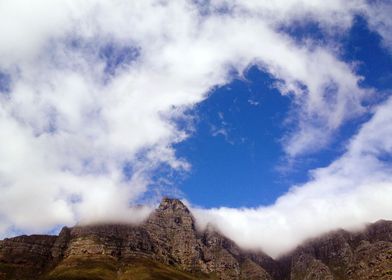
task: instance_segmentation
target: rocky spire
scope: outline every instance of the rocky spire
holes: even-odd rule
[[[166,197],[162,199],[162,200],[159,206],[152,214],[149,218],[147,222],[149,224],[157,225],[163,228],[169,228],[171,229],[180,227],[183,232],[183,230],[188,231],[194,231],[195,226],[194,222],[194,218],[187,207],[178,199],[174,199]]]
[[[177,263],[188,270],[192,270],[192,267],[200,266],[196,264],[200,261],[200,246],[195,227],[194,219],[188,208],[178,199],[173,199],[165,197],[162,200],[158,208],[150,216],[145,225],[152,239],[156,241],[157,254],[164,256],[170,256],[171,260],[167,260],[168,263]]]
[[[179,211],[183,212],[190,213],[189,209],[185,206],[181,200],[167,197],[164,197],[161,201],[160,206],[159,204],[158,210],[160,210],[164,211],[170,209],[173,211]]]

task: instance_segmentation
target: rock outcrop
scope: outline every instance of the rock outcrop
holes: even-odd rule
[[[291,275],[290,279],[334,279],[338,280],[343,279],[363,280],[368,279],[392,279],[392,222],[388,221],[380,221],[368,226],[363,232],[352,233],[342,230],[338,230],[309,241],[299,247],[287,257],[291,260],[290,267]]]
[[[369,226],[366,230],[360,233],[351,233],[340,230],[307,242],[288,255],[276,261],[262,252],[246,252],[211,227],[202,232],[196,230],[194,218],[188,209],[180,200],[164,198],[160,205],[142,225],[100,225],[64,227],[58,236],[33,235],[11,238],[0,241],[0,280],[17,279],[169,279],[329,279],[392,279],[392,222],[382,221]]]

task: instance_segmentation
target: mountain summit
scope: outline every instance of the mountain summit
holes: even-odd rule
[[[67,279],[71,280],[92,279],[223,279],[342,279],[392,279],[392,222],[382,221],[369,225],[362,233],[351,233],[340,230],[309,241],[288,255],[278,260],[274,260],[262,252],[252,252],[243,250],[230,240],[209,227],[205,232],[196,230],[194,217],[187,207],[178,199],[164,198],[159,206],[144,223],[136,226],[112,224],[68,227],[64,227],[58,236],[36,235],[15,237],[0,241],[0,280],[16,279],[21,280],[40,279],[44,280]]]

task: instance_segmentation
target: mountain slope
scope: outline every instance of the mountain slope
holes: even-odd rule
[[[64,227],[58,236],[33,235],[16,237],[0,241],[0,280],[16,279],[21,280],[40,279],[45,280],[74,279],[122,279],[280,279],[392,279],[392,222],[382,221],[369,226],[366,230],[360,233],[351,233],[340,230],[307,242],[288,255],[278,260],[274,260],[262,252],[249,252],[242,250],[233,242],[211,228],[203,232],[196,231],[193,215],[180,200],[166,198],[144,223],[138,226],[126,225],[104,225],[78,226],[71,228]]]
[[[343,230],[339,230],[309,241],[305,244],[299,247],[291,254],[287,257],[290,261],[291,279],[363,279],[392,279],[392,222],[388,221],[380,221],[367,227],[364,231],[357,233],[351,233]],[[313,275],[318,275],[318,278]]]

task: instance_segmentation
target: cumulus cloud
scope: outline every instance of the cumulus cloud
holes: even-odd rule
[[[366,1],[233,1],[216,0],[210,1],[120,1],[89,0],[85,1],[49,0],[5,0],[0,2],[0,70],[2,85],[0,89],[0,187],[2,195],[0,199],[0,233],[5,234],[14,228],[26,232],[49,229],[59,224],[72,224],[78,221],[139,221],[149,211],[140,211],[140,216],[130,206],[148,190],[155,170],[163,164],[175,170],[188,170],[190,165],[186,160],[177,158],[172,145],[185,140],[189,133],[177,125],[178,120],[185,117],[184,112],[207,97],[212,87],[230,82],[233,69],[241,75],[253,64],[272,74],[279,82],[275,84],[282,94],[292,94],[297,105],[297,127],[286,140],[285,146],[288,156],[295,156],[327,144],[332,134],[347,120],[363,113],[362,101],[370,92],[357,84],[361,79],[350,65],[340,60],[338,49],[334,46],[319,45],[315,42],[299,43],[281,29],[285,26],[317,21],[326,33],[344,32],[350,27],[355,14],[368,11]],[[321,131],[324,135],[325,143],[320,143],[319,137],[312,137]]]

